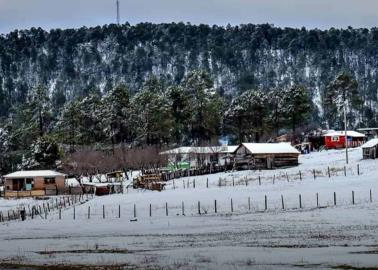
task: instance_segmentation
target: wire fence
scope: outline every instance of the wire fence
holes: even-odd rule
[[[347,194],[345,193],[338,194],[335,192],[326,194],[315,193],[310,198],[310,194],[298,194],[295,199],[295,196],[273,195],[274,196],[265,195],[258,200],[257,198],[249,197],[243,199],[235,198],[216,200],[197,201],[189,203],[184,201],[173,203],[169,203],[149,204],[133,203],[125,205],[117,204],[111,205],[83,206],[71,208],[69,212],[52,217],[55,219],[62,220],[73,219],[71,220],[110,219],[119,219],[123,218],[138,222],[138,218],[144,218],[185,216],[221,215],[255,213],[259,213],[295,210],[310,210],[330,207],[334,207],[352,205],[360,205],[373,202],[373,193],[371,189],[366,192],[359,191],[358,194],[353,190]]]

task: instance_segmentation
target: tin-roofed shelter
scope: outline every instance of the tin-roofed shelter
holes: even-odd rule
[[[378,138],[374,138],[362,145],[361,147],[363,151],[363,159],[373,159],[378,158]]]
[[[19,197],[40,196],[45,195],[47,189],[52,190],[57,190],[65,187],[65,174],[50,170],[32,170],[28,171],[18,171],[4,176],[5,196],[8,197]]]
[[[297,149],[290,145],[290,143],[242,143],[235,151],[235,167],[245,167],[251,169],[271,169],[277,167],[294,166],[298,166],[298,160],[300,153]]]

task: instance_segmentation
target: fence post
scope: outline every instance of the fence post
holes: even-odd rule
[[[133,210],[134,218],[136,218],[136,204],[134,204]]]
[[[260,174],[258,180],[259,178],[259,185],[261,185],[261,179]]]
[[[231,212],[233,212],[233,199],[231,197]]]
[[[282,208],[284,211],[285,208],[283,195],[281,195],[281,198]]]
[[[195,189],[196,188],[195,179],[193,179],[193,188]]]
[[[200,205],[200,201],[198,201],[198,214],[201,215]]]
[[[166,212],[166,216],[168,216],[168,205],[166,201],[165,208]]]
[[[287,172],[286,173],[287,182],[289,182],[289,178]]]
[[[59,220],[61,220],[61,207],[59,210]],[[32,208],[32,220],[34,216],[34,208]]]
[[[90,206],[88,206],[88,216],[87,214],[89,220],[90,218]]]
[[[173,189],[175,189],[175,180],[173,180]]]
[[[300,170],[299,173],[300,181],[302,181],[302,175]]]
[[[105,206],[103,204],[103,219],[105,219]]]
[[[214,200],[214,212],[217,213],[217,200]]]
[[[314,181],[316,178],[316,172],[314,168],[313,171]]]
[[[265,211],[267,211],[267,195],[265,195]]]
[[[232,180],[233,186],[235,185],[234,178],[233,176]]]
[[[316,194],[316,198],[317,208],[319,208],[319,196],[317,192]]]
[[[352,205],[356,204],[355,203],[355,200],[354,191],[352,191]]]
[[[273,184],[275,184],[275,175],[274,173],[273,180]]]
[[[182,215],[185,216],[185,212],[184,203],[182,200]]]
[[[250,212],[251,208],[251,204],[250,197],[248,197],[248,209]]]
[[[299,208],[302,209],[302,201],[301,194],[299,194]]]
[[[149,207],[149,215],[151,218],[152,214],[152,206],[150,202]]]
[[[121,218],[121,207],[119,203],[118,212],[118,218]]]
[[[209,181],[207,177],[206,187],[209,188]]]
[[[334,192],[334,204],[336,207],[337,202],[336,204],[336,192]]]
[[[76,216],[75,205],[73,208],[73,218],[75,221]]]
[[[328,165],[328,173],[329,179],[331,177],[330,172],[330,167]]]
[[[372,195],[372,189],[370,189],[370,202],[372,203],[373,202]]]
[[[346,176],[346,166],[344,166],[344,176]]]
[[[357,172],[359,176],[360,174],[360,167],[358,163],[357,165]]]
[[[183,187],[185,190],[185,183],[183,179]]]

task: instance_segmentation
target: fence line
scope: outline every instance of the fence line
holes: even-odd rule
[[[357,163],[355,168],[350,166],[348,167],[345,166],[341,167],[333,167],[329,166],[325,168],[310,169],[304,170],[298,170],[298,172],[292,172],[282,171],[274,174],[262,176],[262,175],[253,176],[249,175],[239,176],[233,176],[219,177],[218,182],[216,185],[217,187],[236,186],[246,186],[250,185],[250,182],[256,182],[260,186],[264,183],[268,182],[274,184],[278,181],[292,182],[293,181],[302,181],[307,178],[313,178],[313,180],[317,180],[319,178],[331,178],[335,177],[352,175],[359,176],[363,174],[361,165]],[[197,181],[197,184],[195,178],[191,179],[182,179],[182,188],[185,189],[202,187],[210,188],[209,181],[208,177],[201,183],[206,183],[202,186],[199,185],[200,181]],[[181,185],[177,185],[174,179],[171,188],[174,189],[179,189]],[[215,186],[213,182],[213,186]]]
[[[22,207],[18,207],[14,209],[10,209],[5,211],[0,211],[0,223],[3,222],[15,221],[19,220],[23,221],[27,219],[33,219],[39,217],[43,219],[47,219],[48,215],[52,214],[57,210],[59,214],[60,220],[62,215],[62,210],[68,209],[72,206],[74,210],[74,220],[76,217],[76,213],[75,206],[85,203],[94,198],[94,193],[91,194],[84,194],[58,197],[50,199],[38,204],[34,205],[29,204]]]
[[[105,220],[115,218],[120,219],[125,218],[131,221],[137,221],[139,217],[146,217],[153,218],[175,216],[187,216],[185,215],[200,216],[210,214],[232,214],[236,212],[239,214],[248,213],[259,213],[275,211],[302,210],[310,210],[315,209],[353,205],[357,204],[355,197],[355,192],[353,189],[347,199],[344,192],[343,200],[339,199],[336,192],[333,192],[331,198],[326,199],[321,197],[319,193],[315,193],[313,199],[317,200],[315,205],[305,204],[302,203],[308,201],[309,197],[305,198],[302,194],[298,194],[298,200],[295,204],[295,198],[290,197],[290,203],[287,203],[283,194],[273,200],[269,199],[269,194],[265,194],[261,202],[251,200],[251,197],[247,197],[244,204],[235,205],[233,198],[230,198],[229,205],[225,204],[219,205],[220,201],[216,199],[211,203],[204,204],[200,201],[193,202],[190,206],[185,207],[184,200],[176,204],[169,204],[166,201],[162,206],[155,208],[150,202],[146,208],[139,208],[137,203],[131,204],[130,215],[121,214],[121,205],[116,205],[112,208],[102,205],[96,216]],[[87,210],[83,207],[79,217],[78,212],[74,206],[72,213],[66,213],[66,217],[73,220],[82,219],[92,219],[93,207],[88,205]],[[364,197],[360,197],[360,203],[373,203],[373,194],[371,188],[368,193]],[[62,219],[61,211],[59,211],[59,220]],[[113,215],[109,214],[105,209],[109,209]]]

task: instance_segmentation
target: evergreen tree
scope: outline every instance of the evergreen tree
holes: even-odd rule
[[[333,81],[331,81],[327,87],[324,100],[325,109],[325,116],[328,123],[330,127],[341,129],[343,126],[344,121],[342,115],[343,106],[346,106],[347,110],[359,109],[362,104],[362,100],[359,92],[358,91],[358,85],[357,80],[353,79],[351,75],[345,72],[341,72]]]

